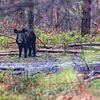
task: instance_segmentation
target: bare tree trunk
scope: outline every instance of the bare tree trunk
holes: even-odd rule
[[[29,29],[33,30],[34,28],[34,10],[33,12],[34,8],[33,10],[33,5],[32,5],[28,7],[28,25]],[[30,4],[33,4],[33,0],[30,0]]]
[[[72,31],[70,30],[72,30],[71,23],[71,17],[68,11],[68,30]]]
[[[91,9],[90,4],[91,6],[91,0],[83,0],[83,10],[82,14],[83,14],[81,26],[81,33],[82,35],[89,34],[90,34],[90,30],[91,18]]]
[[[59,26],[60,22],[59,24],[60,18],[60,8],[58,6],[55,10],[55,28],[56,30],[60,27]]]
[[[99,9],[99,0],[95,1],[97,2],[97,12]]]

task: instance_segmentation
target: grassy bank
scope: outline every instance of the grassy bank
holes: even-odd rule
[[[66,98],[65,100],[69,100],[69,98],[72,98],[72,100],[80,100],[80,98],[90,98],[90,100],[100,100],[98,99],[92,99],[95,98],[100,98],[99,91],[100,93],[100,80],[96,80],[91,82],[88,84],[83,81],[81,76],[80,76],[71,68],[66,68],[68,69],[63,69],[57,73],[53,74],[49,74],[43,73],[33,74],[29,76],[16,76],[11,74],[11,71],[7,72],[0,72],[0,100],[35,100],[64,100],[64,98]]]
[[[72,91],[73,86],[72,85],[79,80],[77,80],[76,72],[72,69],[61,69],[63,70],[59,72],[54,74],[39,73],[34,75],[34,74],[30,76],[15,76],[11,75],[11,74],[10,70],[9,72],[0,72],[0,98],[2,98],[2,100],[6,100],[7,96],[8,97],[10,98],[7,100],[26,100],[23,96],[29,97],[31,98],[27,100],[48,100],[49,96],[51,96],[56,99],[57,94],[62,94],[67,92]],[[11,88],[8,87],[10,86]],[[20,99],[21,98],[23,99]]]

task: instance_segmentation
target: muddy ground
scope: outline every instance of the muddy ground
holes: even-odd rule
[[[39,72],[54,73],[58,71],[62,68],[66,68],[71,67],[79,71],[83,72],[87,72],[87,66],[84,61],[83,61],[78,57],[74,54],[62,53],[49,53],[45,52],[47,53],[37,53],[37,57],[33,57],[23,58],[23,56],[20,60],[18,57],[18,55],[6,56],[0,56],[0,69],[2,70],[6,70],[10,69],[14,71],[15,74],[20,74],[20,73],[24,74],[27,73],[29,74],[34,72],[35,73]],[[97,55],[96,59],[92,59],[88,61],[85,62],[89,64],[88,65],[91,69],[92,70],[100,70],[100,61],[98,57],[100,56]]]

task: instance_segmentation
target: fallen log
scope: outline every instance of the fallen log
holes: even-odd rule
[[[72,48],[77,49],[81,49],[81,46],[85,47],[83,48],[87,48],[91,47],[94,49],[95,49],[99,50],[100,42],[95,42],[91,43],[81,43],[83,44],[77,43],[72,43],[65,45],[67,49],[72,49],[70,48],[74,49]],[[51,49],[57,49],[61,48],[64,49],[64,45],[62,44],[57,44],[55,45],[46,45],[47,49],[53,48]],[[44,46],[42,45],[40,45],[40,48],[44,48]],[[98,49],[97,47],[93,47],[94,46],[98,46]]]
[[[72,47],[77,46],[75,47],[83,45],[84,46],[100,46],[100,42],[90,42],[92,43],[88,42],[84,42],[82,43],[70,43],[65,46],[68,47]],[[63,44],[56,44],[56,48],[57,47],[63,47]],[[46,45],[46,46],[51,48],[54,47],[55,47],[55,45]],[[43,47],[42,45],[41,47]]]
[[[0,53],[0,56],[12,55],[18,55],[18,53],[16,52],[9,53],[11,52],[7,52],[3,53]]]
[[[37,52],[42,52],[55,53],[61,53],[65,52],[64,49],[37,49]],[[4,51],[0,52],[0,56],[13,55],[18,55],[18,50],[11,50],[9,51]],[[80,53],[82,51],[78,50],[66,50],[66,53]]]
[[[69,47],[78,46],[82,46],[80,45],[87,46],[100,46],[100,42],[85,42],[81,43],[74,43],[68,44]]]
[[[64,49],[38,49],[37,52],[43,52],[56,53],[60,53],[64,52],[69,53],[80,53],[82,51],[78,50],[67,50],[66,48],[66,52]]]

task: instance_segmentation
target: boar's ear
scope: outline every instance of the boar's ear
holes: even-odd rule
[[[22,33],[25,33],[26,31],[26,29],[24,27],[22,30]]]
[[[18,30],[16,29],[14,29],[14,33],[18,34],[16,33],[18,33]]]

